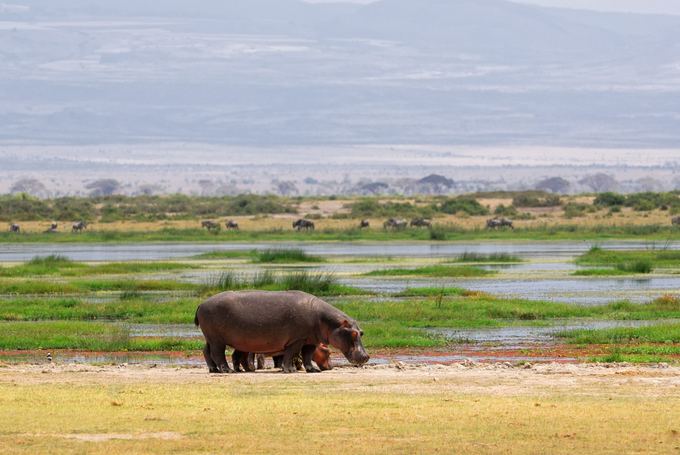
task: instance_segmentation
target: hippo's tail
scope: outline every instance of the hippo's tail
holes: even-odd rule
[[[199,306],[196,311],[194,319],[194,323],[198,328],[199,324],[198,315],[198,309],[201,307]]]

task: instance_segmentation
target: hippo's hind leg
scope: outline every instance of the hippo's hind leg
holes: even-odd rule
[[[265,358],[263,354],[258,354],[256,357],[256,366],[257,370],[261,370],[265,368]]]
[[[213,361],[217,366],[220,373],[233,373],[234,371],[229,365],[226,359],[225,352],[226,344],[211,343],[210,346],[210,356]]]
[[[286,347],[284,352],[283,359],[283,373],[293,373],[297,372],[297,368],[294,364],[294,356],[298,355],[304,344],[304,340],[293,343]]]
[[[308,373],[317,373],[322,371],[312,364],[313,355],[316,350],[316,345],[305,345],[302,349],[302,357],[305,370]]]
[[[212,373],[219,373],[219,370],[216,363],[215,363],[211,357],[210,350],[210,344],[206,343],[203,350],[203,354],[206,362],[209,368],[209,372]]]

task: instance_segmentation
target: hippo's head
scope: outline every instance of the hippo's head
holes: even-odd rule
[[[326,371],[332,369],[330,362],[330,350],[326,344],[320,343],[317,347],[313,355],[313,360],[322,371]]]
[[[363,332],[354,321],[343,320],[339,326],[330,332],[329,337],[329,343],[340,350],[345,356],[349,362],[355,365],[363,365],[370,359],[364,348],[361,339]]]

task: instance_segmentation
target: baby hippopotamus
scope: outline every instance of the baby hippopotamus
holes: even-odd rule
[[[245,353],[235,350],[232,355],[233,367],[236,372],[244,371],[247,372],[253,372],[264,368],[264,356],[260,354],[256,356],[252,353]],[[320,343],[315,350],[312,359],[321,371],[325,371],[333,369],[330,363],[330,350],[327,345]],[[298,353],[293,360],[296,369],[300,371],[304,369],[301,353]],[[277,355],[273,356],[274,368],[282,368],[283,359],[283,355]],[[255,361],[257,358],[257,366]]]

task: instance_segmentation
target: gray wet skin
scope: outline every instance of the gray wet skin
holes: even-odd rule
[[[314,367],[311,362],[317,346],[321,343],[333,346],[341,351],[350,363],[360,366],[370,360],[361,342],[363,333],[356,322],[346,314],[313,295],[298,291],[276,292],[254,291],[249,292],[223,292],[208,299],[198,307],[194,321],[200,328],[206,340],[204,356],[210,372],[233,372],[225,357],[225,350],[228,345],[238,351],[271,355],[283,354],[283,371],[289,373],[296,372],[292,358],[301,351],[306,372],[317,372],[318,368]]]

